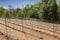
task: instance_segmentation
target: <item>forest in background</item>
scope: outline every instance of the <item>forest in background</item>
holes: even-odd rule
[[[8,5],[8,9],[6,9],[2,7],[0,7],[0,18],[6,18],[4,17],[9,18],[19,18],[17,19],[21,18],[25,18],[28,19],[29,18],[40,19],[54,21],[60,21],[60,3],[57,3],[56,0],[41,0],[41,2],[38,2],[33,5],[26,5],[23,9],[19,8],[16,8],[16,9],[10,5],[9,7]]]

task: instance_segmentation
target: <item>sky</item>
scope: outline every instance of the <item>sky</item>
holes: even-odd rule
[[[9,5],[11,5],[16,8],[18,7],[19,8],[23,8],[25,5],[30,4],[35,4],[36,2],[40,2],[42,0],[0,0],[0,6],[3,6],[4,8],[8,8]],[[59,0],[56,1],[58,2]]]

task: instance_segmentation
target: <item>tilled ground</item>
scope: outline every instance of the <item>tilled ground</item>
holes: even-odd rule
[[[0,35],[0,40],[6,40],[6,36],[5,38],[3,35]]]
[[[0,40],[7,40],[7,36],[6,38],[5,36],[0,34]],[[12,40],[14,39],[8,38],[8,40]]]
[[[59,40],[59,38],[46,34],[45,33],[37,32],[31,29],[26,28],[13,24],[7,22],[7,25],[11,26],[9,27],[13,27],[11,28],[7,27],[8,31],[8,33],[14,34],[19,40]],[[2,25],[0,24],[0,30],[2,30],[6,31],[6,26],[5,25]],[[5,22],[4,21],[0,21],[0,23],[3,23],[4,24]],[[21,31],[14,30],[17,29]],[[16,29],[13,29],[14,28]],[[24,31],[24,32],[23,33],[23,31]],[[24,33],[25,32],[27,33]]]

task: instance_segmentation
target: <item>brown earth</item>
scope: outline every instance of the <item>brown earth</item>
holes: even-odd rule
[[[29,27],[26,28],[10,23],[7,22],[7,25],[11,26],[12,28],[18,29],[18,30],[24,31],[24,32],[19,32],[20,31],[15,30],[8,27],[7,27],[8,33],[14,34],[19,40],[60,40],[60,39],[54,36],[45,33],[42,33],[42,32],[36,32],[36,31],[32,30],[34,27],[31,26],[30,27],[32,27],[32,29],[28,29]],[[17,20],[13,20],[9,22],[12,22],[17,24],[21,24],[22,23],[22,21],[20,21],[19,20],[17,21]],[[0,30],[3,30],[6,31],[6,26],[5,25],[2,25],[0,24]],[[0,23],[2,23],[5,24],[5,22],[0,20]],[[27,24],[27,21],[24,21],[24,25],[26,25]],[[32,23],[29,23],[28,25]],[[26,32],[25,34],[24,32]],[[0,36],[1,38],[2,36]],[[5,37],[2,37],[5,38]],[[33,25],[33,26],[35,26]],[[8,20],[9,21],[9,20]],[[38,24],[38,23],[37,23]],[[41,38],[42,37],[42,38]],[[4,39],[3,40],[4,40]]]

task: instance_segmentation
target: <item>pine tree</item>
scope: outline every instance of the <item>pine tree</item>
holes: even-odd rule
[[[42,0],[42,2],[45,2],[46,4],[50,1],[48,0]]]
[[[49,5],[49,15],[48,15],[50,20],[57,21],[59,19],[57,11],[58,6],[57,8],[57,5],[56,0],[50,0]]]
[[[42,16],[43,19],[48,19],[48,0],[43,0],[43,1],[42,4],[43,2],[40,12],[41,10]]]

